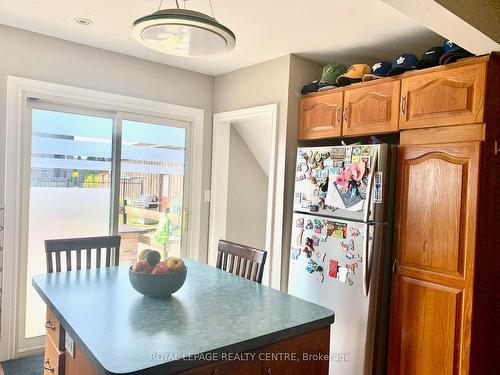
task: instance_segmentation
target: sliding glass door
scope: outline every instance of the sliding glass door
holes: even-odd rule
[[[45,239],[84,237],[117,234],[122,236],[120,264],[131,264],[136,260],[138,252],[145,248],[155,248],[165,255],[184,255],[186,224],[186,195],[189,135],[189,123],[155,117],[115,111],[105,111],[62,105],[29,99],[26,118],[29,134],[25,134],[21,221],[19,289],[18,301],[17,348],[18,352],[32,349],[43,344],[45,329],[45,305],[31,285],[32,275],[46,272],[44,245]]]

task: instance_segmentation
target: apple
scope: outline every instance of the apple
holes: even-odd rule
[[[156,265],[151,273],[154,274],[161,274],[170,273],[170,271],[163,262],[161,262]]]
[[[151,251],[151,249],[145,249],[141,251],[138,256],[138,260],[144,260],[147,253]]]
[[[183,270],[184,270],[185,266],[183,260],[177,257],[173,256],[167,258],[164,262],[166,266],[170,271],[171,272],[177,272]]]
[[[161,259],[161,255],[158,251],[152,250],[148,252],[147,252],[145,256],[145,259],[147,263],[153,267],[157,265],[160,261]]]

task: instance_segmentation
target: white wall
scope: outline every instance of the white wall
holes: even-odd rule
[[[228,176],[226,231],[226,239],[232,241],[262,249],[265,249],[266,241],[267,202],[268,178],[249,148],[233,125],[231,125],[230,134]]]
[[[210,171],[214,78],[210,76],[168,66],[92,47],[82,45],[10,27],[0,25],[0,185],[0,197],[4,197],[4,171],[6,96],[7,75],[11,75],[90,89],[199,108],[205,110],[205,121],[203,155],[203,172],[202,181],[203,189],[209,190],[210,180]],[[200,244],[202,249],[207,249],[208,233],[208,221],[209,205],[205,203],[201,212],[196,212],[201,218]]]
[[[279,277],[282,290],[286,290],[289,246],[289,229],[291,217],[291,207],[293,196],[293,173],[295,155],[299,97],[298,93],[302,85],[320,77],[321,65],[293,55],[287,55],[272,60],[228,73],[215,78],[214,107],[214,112],[221,112],[274,103],[278,103],[278,121],[277,154],[283,156],[283,164],[278,164],[276,169],[282,172],[276,176],[275,194],[276,194],[274,222],[275,230],[273,241],[282,249],[283,261],[281,267],[272,266],[277,254],[270,254],[271,267],[270,273]]]

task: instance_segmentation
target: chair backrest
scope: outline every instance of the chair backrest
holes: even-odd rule
[[[61,272],[61,253],[65,253],[66,271],[72,271],[72,252],[76,252],[76,267],[73,269],[80,270],[82,267],[82,253],[85,253],[85,268],[90,269],[92,262],[92,252],[95,252],[95,268],[101,268],[101,253],[104,248],[105,254],[105,267],[115,266],[119,266],[119,253],[121,238],[120,236],[103,236],[99,237],[91,237],[79,238],[61,239],[45,240],[46,261],[47,269],[47,273],[53,273],[54,269],[53,258],[55,258],[55,272]]]
[[[260,283],[262,282],[263,272],[267,255],[266,251],[261,250],[248,246],[224,240],[220,240],[218,244],[218,254],[216,267],[223,270],[246,278],[253,281]]]

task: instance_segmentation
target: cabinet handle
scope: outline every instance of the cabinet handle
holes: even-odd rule
[[[344,123],[347,124],[348,118],[348,107],[347,105],[344,109]]]
[[[392,276],[395,277],[397,272],[397,261],[398,260],[394,259],[392,270]]]
[[[401,115],[404,116],[406,112],[406,96],[404,95],[401,100],[401,105],[400,112],[401,110]]]
[[[56,329],[55,325],[53,325],[50,321],[49,319],[45,324],[45,327],[48,329],[55,331]]]
[[[47,360],[45,361],[43,366],[44,370],[49,371],[52,373],[54,373],[55,368],[54,367],[50,367],[50,364],[49,359],[45,359]]]
[[[272,374],[272,372],[271,368],[267,368],[267,374],[270,375]]]
[[[340,117],[341,107],[338,107],[336,114],[336,124],[339,125],[340,125]]]

